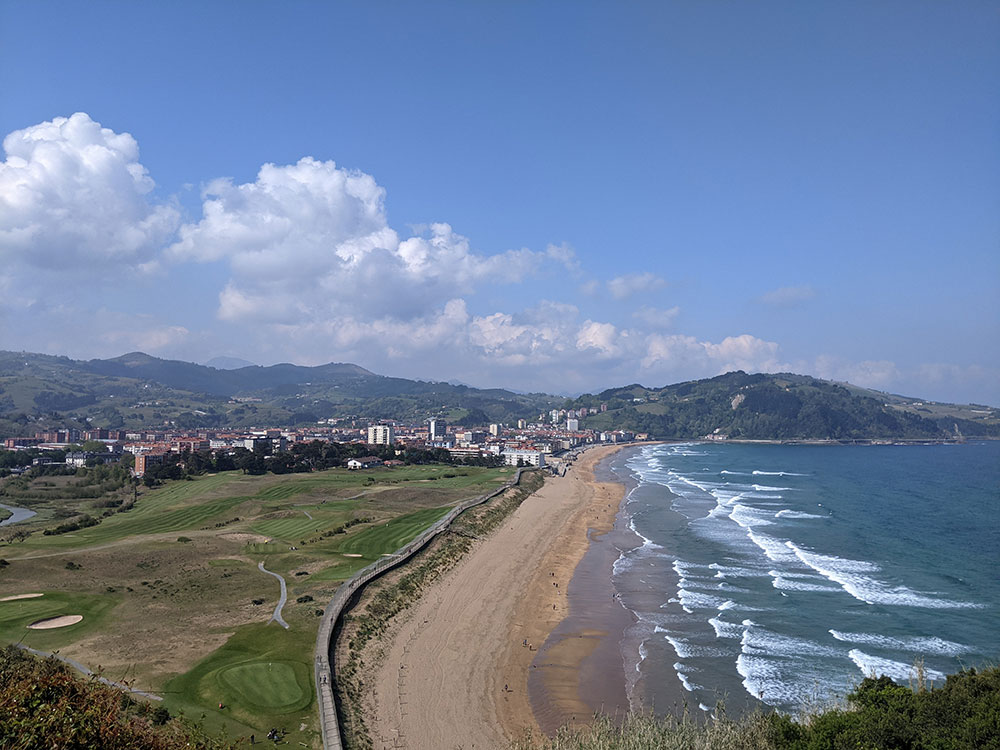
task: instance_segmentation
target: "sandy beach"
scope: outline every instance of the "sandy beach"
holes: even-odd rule
[[[428,591],[388,641],[381,665],[375,670],[373,691],[368,697],[369,721],[375,748],[500,748],[526,732],[541,734],[529,697],[528,680],[539,648],[568,613],[567,586],[588,547],[588,533],[603,533],[611,529],[624,491],[620,484],[594,482],[593,466],[619,447],[599,446],[586,451],[564,477],[550,478],[539,492],[527,499],[499,530],[475,546],[466,558]],[[580,708],[581,719],[591,711],[578,694],[580,666],[599,641],[599,632],[562,640],[560,647],[547,649],[546,664],[551,674],[563,673],[560,680],[547,680],[546,692],[560,703],[559,714]]]

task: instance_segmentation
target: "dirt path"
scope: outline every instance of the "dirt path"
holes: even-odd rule
[[[566,613],[565,586],[587,545],[587,526],[598,502],[606,506],[606,498],[598,493],[585,466],[608,454],[606,449],[593,449],[566,477],[550,478],[539,492],[528,498],[498,531],[476,546],[457,567],[427,592],[386,645],[386,658],[372,676],[374,685],[367,698],[366,712],[375,748],[501,748],[526,729],[537,731],[527,694],[527,678],[535,648]]]
[[[258,565],[259,570],[277,578],[280,584],[280,598],[272,616],[268,622],[274,621],[286,629],[290,626],[283,619],[281,613],[284,606],[287,600],[287,589],[285,579],[279,574],[268,570],[264,568],[263,560]]]

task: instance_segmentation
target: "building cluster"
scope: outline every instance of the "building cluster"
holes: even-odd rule
[[[321,424],[310,428],[286,429],[263,429],[235,432],[212,430],[175,431],[89,430],[62,430],[40,431],[29,437],[13,437],[4,439],[4,447],[9,450],[36,448],[43,450],[63,450],[82,443],[104,443],[105,451],[74,451],[67,454],[66,463],[79,466],[97,462],[115,461],[125,453],[134,455],[134,474],[143,476],[151,464],[162,463],[169,453],[233,452],[240,448],[271,453],[287,450],[292,444],[316,441],[347,443],[364,443],[375,446],[395,446],[397,450],[438,448],[446,450],[455,459],[499,457],[508,465],[546,466],[546,457],[589,443],[614,443],[646,438],[626,431],[600,432],[580,428],[579,421],[589,410],[554,410],[549,417],[555,422],[518,420],[516,427],[494,422],[486,427],[449,424],[438,417],[415,423],[385,420],[362,427],[339,427]],[[370,456],[352,460],[350,468],[369,468],[386,463],[381,459]],[[50,462],[43,457],[37,459],[38,464]]]

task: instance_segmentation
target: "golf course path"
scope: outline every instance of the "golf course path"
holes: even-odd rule
[[[280,574],[264,569],[263,560],[258,565],[259,570],[277,578],[280,584],[280,598],[278,603],[271,618],[268,622],[274,621],[286,629],[290,626],[283,619],[281,613],[282,609],[286,602],[287,598],[287,589],[285,580]]]
[[[48,652],[35,649],[19,643],[15,646],[42,658],[54,658],[72,667],[87,677],[95,677],[99,682],[154,701],[163,701],[162,697],[152,693],[137,689],[126,683],[112,681],[100,675],[95,675],[89,668],[74,660],[56,653]]]

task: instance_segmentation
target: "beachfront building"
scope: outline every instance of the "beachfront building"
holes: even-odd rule
[[[541,451],[529,450],[506,450],[501,454],[506,465],[515,466],[519,464],[523,466],[532,466],[541,468],[545,466],[545,459],[544,455]]]
[[[392,425],[372,425],[368,427],[367,443],[371,445],[392,445],[395,437]]]

